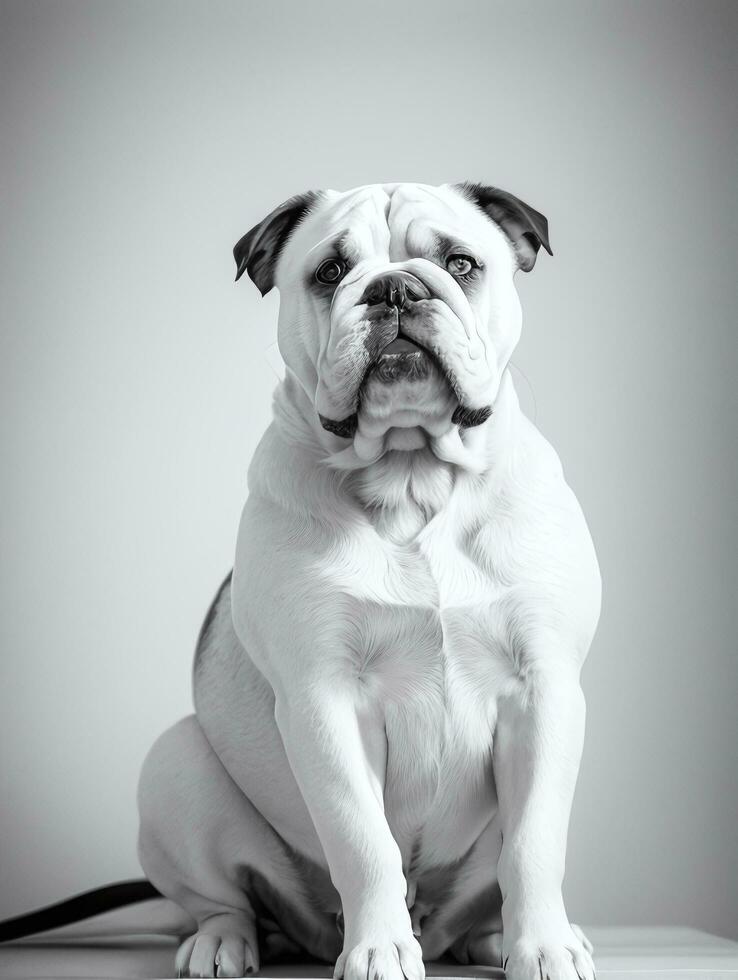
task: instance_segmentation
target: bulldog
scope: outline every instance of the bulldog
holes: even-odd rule
[[[334,977],[350,980],[423,980],[425,961],[450,954],[463,964],[502,966],[510,980],[593,980],[592,945],[567,917],[562,892],[568,822],[583,742],[585,703],[578,678],[600,615],[600,575],[590,533],[555,452],[521,411],[508,366],[522,327],[514,274],[533,269],[540,247],[552,253],[544,216],[511,194],[489,186],[396,183],[300,195],[277,208],[239,241],[234,250],[238,278],[246,272],[263,294],[277,286],[281,299],[277,337],[286,372],[274,395],[273,418],[253,457],[232,572],[218,592],[201,630],[194,666],[194,712],[159,738],[144,763],[139,791],[141,863],[153,885],[189,913],[193,932],[180,946],[175,965],[180,976],[241,976],[288,952],[335,963]]]

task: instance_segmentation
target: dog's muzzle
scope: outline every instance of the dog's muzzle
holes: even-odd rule
[[[408,380],[420,380],[428,374],[430,354],[418,344],[402,334],[400,327],[401,314],[413,303],[431,298],[430,290],[415,276],[402,270],[378,276],[368,285],[358,302],[368,307],[382,322],[382,328],[375,333],[370,363],[362,381],[362,386],[370,374],[376,373],[380,380],[390,382],[404,378]],[[358,421],[357,412],[341,420],[334,420],[319,414],[321,425],[328,431],[345,438],[351,438],[357,429]]]
[[[377,277],[364,292],[359,302],[373,308],[385,306],[388,318],[397,313],[391,332],[397,335],[387,343],[386,325],[378,334],[378,343],[373,360],[363,378],[361,388],[370,375],[386,383],[404,379],[409,381],[425,379],[430,374],[433,357],[420,343],[404,334],[401,327],[403,311],[408,311],[413,303],[431,298],[431,294],[426,285],[410,273],[396,272]]]
[[[399,270],[378,276],[367,286],[359,300],[377,320],[377,329],[371,333],[367,349],[371,359],[359,388],[360,392],[370,375],[388,384],[398,380],[417,381],[428,377],[434,365],[444,372],[437,357],[419,342],[403,333],[401,327],[402,315],[411,316],[413,304],[431,299],[432,293],[421,280],[409,272]],[[340,420],[330,419],[319,413],[319,419],[324,429],[344,438],[352,438],[358,428],[358,412]],[[482,424],[491,414],[492,406],[474,410],[459,405],[453,413],[452,422],[466,428]]]

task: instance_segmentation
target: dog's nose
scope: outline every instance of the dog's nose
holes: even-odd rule
[[[407,303],[430,298],[430,292],[420,280],[408,273],[400,272],[394,272],[377,277],[366,288],[360,302],[370,305],[377,305],[383,303],[401,310]]]

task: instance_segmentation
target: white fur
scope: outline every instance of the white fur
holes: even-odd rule
[[[422,978],[422,959],[453,948],[462,959],[494,963],[501,947],[509,978],[539,977],[539,957],[550,980],[592,980],[589,943],[568,921],[561,896],[568,818],[581,749],[584,708],[578,676],[597,623],[600,595],[598,565],[585,522],[552,448],[520,411],[507,363],[520,332],[520,310],[513,283],[514,253],[501,231],[453,189],[400,184],[330,194],[293,234],[276,269],[281,296],[279,338],[287,373],[275,396],[275,418],[255,453],[238,540],[228,618],[215,631],[220,655],[196,677],[197,714],[209,748],[188,731],[167,737],[152,753],[142,783],[142,859],[150,876],[201,923],[198,965],[219,949],[206,924],[227,915],[219,940],[253,945],[252,911],[227,882],[237,851],[277,883],[284,875],[269,858],[280,840],[328,869],[344,910],[345,941],[335,972],[348,980]],[[454,392],[438,371],[422,382],[383,385],[369,380],[359,410],[359,428],[351,443],[322,429],[317,411],[340,420],[355,410],[364,363],[358,341],[365,327],[359,298],[371,277],[390,269],[411,270],[432,287],[434,299],[421,336],[459,381]],[[485,261],[485,285],[470,297],[426,254],[434,231],[468,243]],[[181,825],[202,839],[199,851],[182,831],[179,850],[156,829],[180,797],[167,789],[176,746],[188,738],[194,785]],[[305,287],[305,275],[346,231],[357,262],[331,302],[318,299]],[[503,895],[502,920],[482,916],[461,935],[454,931],[454,915],[497,882]],[[490,420],[462,431],[450,419],[460,396],[469,407],[495,404]],[[430,882],[448,868],[447,906],[437,912]],[[210,814],[213,799],[231,800],[229,807]],[[230,851],[217,843],[239,828]],[[248,836],[262,843],[249,851]]]

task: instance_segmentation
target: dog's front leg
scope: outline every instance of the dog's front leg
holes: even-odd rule
[[[387,748],[383,720],[378,711],[359,707],[359,700],[349,684],[343,685],[325,677],[302,682],[299,689],[288,680],[277,694],[275,715],[291,766],[314,823],[328,863],[333,882],[341,897],[344,920],[344,946],[333,975],[353,980],[407,980],[421,980],[424,976],[421,948],[414,937],[405,901],[406,887],[400,853],[385,818],[383,800]]]
[[[508,980],[578,980],[592,980],[595,972],[590,954],[568,920],[563,901],[562,892],[568,824],[583,742],[585,706],[577,671],[559,661],[547,667],[530,666],[516,690],[500,700],[493,755],[503,839],[497,873],[503,897],[503,959]]]

